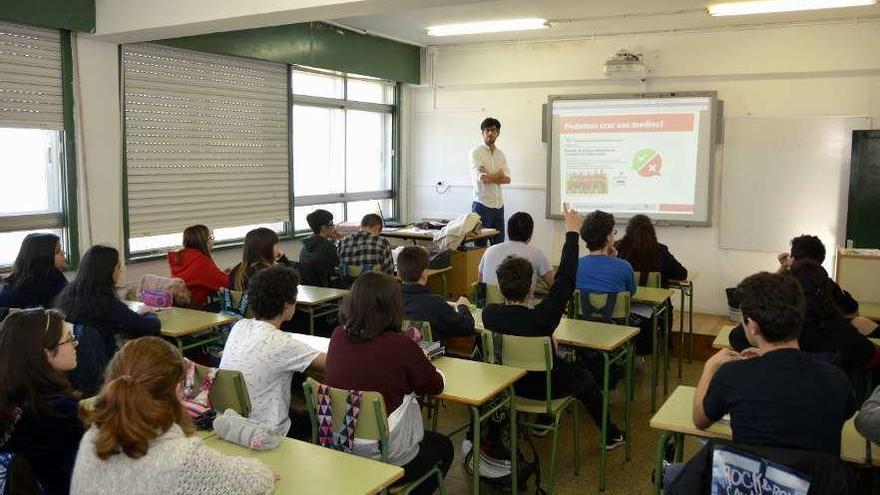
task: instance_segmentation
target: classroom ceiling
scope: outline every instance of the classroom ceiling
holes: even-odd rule
[[[338,18],[332,21],[377,35],[390,37],[421,45],[467,44],[480,42],[618,35],[663,31],[742,27],[773,23],[816,22],[872,17],[880,18],[880,6],[820,10],[807,12],[713,18],[704,11],[707,5],[729,0],[544,0],[473,0],[467,1],[459,0],[459,4],[417,9],[401,10],[374,15]],[[552,27],[544,30],[444,37],[429,37],[426,33],[427,28],[433,25],[527,17],[538,17],[550,20]]]

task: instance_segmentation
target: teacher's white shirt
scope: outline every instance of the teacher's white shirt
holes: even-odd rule
[[[481,182],[479,168],[484,167],[488,173],[494,174],[499,171],[503,171],[504,175],[510,177],[510,172],[508,168],[505,155],[497,146],[493,153],[486,144],[480,144],[473,149],[470,154],[470,158],[472,181],[474,189],[474,201],[478,202],[489,208],[499,208],[503,207],[503,198],[500,184],[486,184]]]

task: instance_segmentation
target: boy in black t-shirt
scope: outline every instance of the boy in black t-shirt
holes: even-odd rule
[[[693,405],[693,419],[698,428],[705,429],[729,412],[733,441],[737,443],[796,449],[839,454],[842,425],[855,411],[856,405],[853,391],[846,376],[843,372],[800,351],[798,341],[804,318],[804,296],[798,283],[791,275],[762,272],[746,278],[738,287],[746,336],[753,347],[740,353],[727,349],[720,351],[707,361],[697,387]]]

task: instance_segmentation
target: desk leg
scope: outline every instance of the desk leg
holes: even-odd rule
[[[668,382],[670,363],[670,353],[669,348],[670,338],[670,331],[671,324],[668,304],[664,303],[662,308],[663,320],[662,335],[663,333],[663,345],[662,349],[663,355],[663,390],[664,398],[668,393]]]
[[[688,328],[689,336],[689,363],[691,363],[693,359],[694,351],[693,326],[693,287],[692,282],[688,287],[688,296],[689,308],[688,312],[689,322]]]
[[[473,473],[472,490],[473,495],[479,495],[480,489],[480,448],[481,426],[481,420],[479,407],[475,406],[471,406],[470,409],[472,421],[472,431],[473,435],[472,444]]]
[[[656,411],[656,391],[659,380],[659,362],[658,329],[658,318],[657,309],[656,307],[652,309],[652,362],[651,385],[651,412]]]
[[[658,445],[655,461],[653,495],[660,495],[662,486],[663,470],[663,464],[666,447],[675,433],[663,430]]]
[[[628,462],[631,457],[632,438],[631,415],[631,409],[633,397],[634,359],[634,345],[631,339],[625,346],[625,352],[627,353],[625,375],[625,394],[624,398],[625,416],[625,425],[627,440],[625,447],[625,458]]]
[[[684,331],[685,287],[683,285],[679,286],[680,298],[680,307],[679,318],[680,322],[679,329],[678,370],[678,377],[680,381],[682,377],[682,368],[684,340]]]
[[[605,441],[607,437],[609,414],[610,390],[610,376],[611,366],[609,353],[602,352],[604,370],[603,377],[603,389],[602,412],[600,433],[599,440],[599,490],[604,492],[605,488],[606,461],[607,451],[605,448]],[[575,403],[574,407],[578,407]]]
[[[510,442],[511,446],[510,450],[511,454],[511,494],[518,494],[518,490],[517,486],[518,482],[517,457],[517,440],[518,436],[517,419],[517,413],[515,407],[515,391],[512,384],[508,389],[509,402],[508,402],[510,422]],[[575,440],[575,449],[577,449],[577,444]]]

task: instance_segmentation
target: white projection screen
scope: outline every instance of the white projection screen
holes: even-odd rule
[[[562,204],[567,202],[583,213],[599,209],[614,214],[617,222],[624,222],[636,214],[646,214],[661,224],[710,226],[711,187],[718,104],[715,91],[681,93],[551,96],[546,107],[545,122],[548,126],[548,173],[547,218],[561,219]]]

